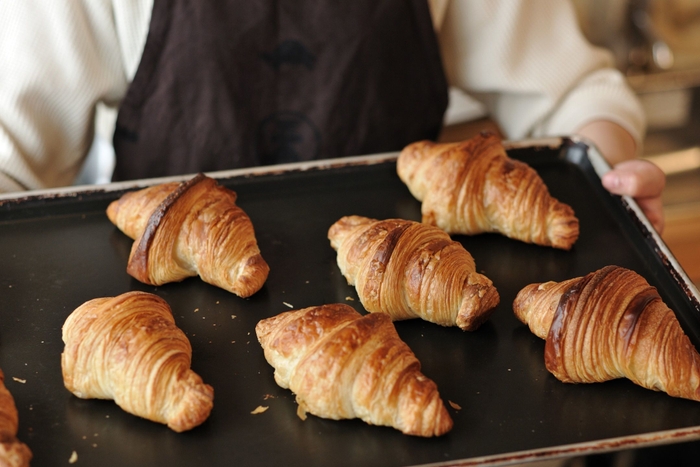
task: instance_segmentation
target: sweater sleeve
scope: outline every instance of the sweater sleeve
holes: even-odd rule
[[[0,73],[0,156],[0,192],[47,188],[70,185],[79,171],[91,145],[94,132],[95,107],[98,101],[114,107],[123,97],[137,66],[150,17],[150,7],[137,6],[138,2],[124,2],[120,0],[54,0],[47,2],[28,0],[16,2],[0,2],[0,63],[9,64],[10,73]]]
[[[441,50],[449,83],[481,102],[509,139],[573,134],[583,124],[597,120],[608,120],[619,124],[631,134],[640,147],[646,124],[641,104],[621,73],[614,66],[613,57],[607,50],[592,46],[581,33],[573,7],[569,2],[560,0],[524,0],[460,1],[452,0],[447,7],[439,32]]]

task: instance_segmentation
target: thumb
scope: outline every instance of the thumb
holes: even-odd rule
[[[638,159],[634,159],[619,163],[610,171],[603,176],[601,180],[604,187],[614,194],[630,196],[634,198],[655,198],[660,197],[665,186],[666,179],[664,172],[657,166],[649,161]]]

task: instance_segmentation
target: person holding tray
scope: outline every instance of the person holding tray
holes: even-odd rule
[[[113,137],[115,163],[112,180],[143,178],[394,151],[419,139],[437,139],[444,122],[449,89],[459,89],[479,101],[508,140],[575,134],[592,140],[614,168],[601,181],[610,192],[634,197],[657,230],[663,230],[662,194],[666,177],[658,167],[639,158],[645,130],[644,111],[620,72],[614,68],[611,54],[584,41],[571,4],[558,0],[523,0],[460,1],[448,0],[359,0],[351,2],[253,2],[232,0],[217,2],[143,0],[128,2],[104,0],[85,2],[32,0],[0,3],[0,159],[0,192],[59,187],[74,184],[94,141],[96,108],[101,104],[118,110]]]

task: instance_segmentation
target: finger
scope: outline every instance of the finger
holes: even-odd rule
[[[610,171],[603,176],[601,180],[604,187],[614,194],[625,195],[637,198],[651,198],[660,197],[666,182],[666,178],[664,172],[657,166],[649,161],[639,159],[622,162],[618,164]]]

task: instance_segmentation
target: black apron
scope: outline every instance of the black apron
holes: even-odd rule
[[[447,88],[427,0],[226,0],[155,0],[149,32],[140,64],[119,111],[113,140],[116,156],[114,180],[134,179],[393,151],[415,140],[437,138],[447,104]]]

